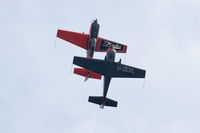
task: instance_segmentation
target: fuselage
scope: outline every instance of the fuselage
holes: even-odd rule
[[[110,75],[109,77],[109,73],[108,75],[104,75],[104,85],[103,92],[103,96],[105,99],[108,91],[108,90],[110,82],[112,77]],[[106,61],[104,62],[108,62],[113,63],[115,60],[115,50],[113,49],[108,49],[104,60]],[[106,68],[106,70],[110,70],[110,68]]]
[[[100,25],[96,22],[98,21],[96,20],[91,24],[89,37],[88,42],[87,58],[93,58],[94,53],[96,46],[96,42],[98,37],[99,29]]]

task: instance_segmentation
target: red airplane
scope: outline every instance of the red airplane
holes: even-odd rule
[[[101,52],[105,52],[108,50],[106,49],[113,48],[118,53],[126,53],[127,47],[128,46],[119,43],[98,37],[99,29],[100,25],[98,24],[97,20],[94,20],[90,28],[90,33],[88,34],[69,31],[58,29],[57,33],[57,37],[74,44],[86,50],[87,50],[87,58],[93,58],[94,52],[94,51]],[[101,79],[102,75],[87,69],[81,68],[75,68],[74,71],[74,73],[85,77],[85,81],[89,79],[87,78]]]

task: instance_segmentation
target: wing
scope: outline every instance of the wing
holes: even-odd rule
[[[118,63],[115,62],[113,65],[112,69],[112,73],[111,74],[113,78],[145,78],[146,71],[141,69],[137,68],[122,64]]]
[[[89,35],[87,34],[74,32],[62,30],[58,29],[57,33],[57,37],[69,42],[74,44],[82,48],[87,50],[88,49],[87,44],[88,39]]]
[[[95,51],[102,52],[104,52],[108,50],[106,49],[113,47],[116,51],[118,53],[126,53],[127,49],[127,45],[124,45],[116,42],[101,38],[102,37],[98,37]]]
[[[73,61],[73,65],[74,64],[92,71],[98,73],[102,75],[105,75],[116,78],[145,78],[145,75],[146,71],[141,69],[118,63],[114,62],[106,62],[103,60],[96,59],[92,59],[81,57],[74,57]]]
[[[91,59],[82,57],[77,57],[75,56],[73,60],[73,64],[77,65],[84,68],[100,74],[103,75],[105,74],[105,64],[104,60],[95,59]]]

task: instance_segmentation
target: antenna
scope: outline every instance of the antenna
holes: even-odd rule
[[[73,63],[71,63],[71,67],[69,73],[71,74],[72,73]]]
[[[57,37],[55,37],[54,43],[54,47],[56,47]]]
[[[144,77],[143,85],[143,89],[144,91],[145,83],[145,79]]]

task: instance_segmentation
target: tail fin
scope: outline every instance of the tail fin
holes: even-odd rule
[[[88,102],[95,103],[93,104],[98,104],[103,107],[104,106],[117,107],[117,103],[118,105],[117,101],[111,100],[113,99],[106,98],[99,96],[89,96]]]

